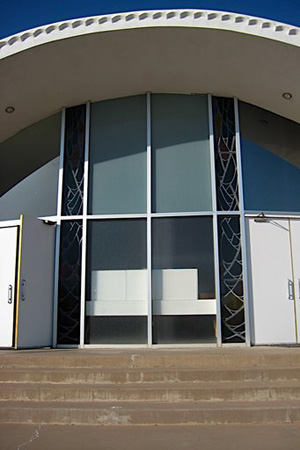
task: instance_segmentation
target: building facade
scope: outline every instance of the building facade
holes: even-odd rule
[[[212,11],[174,10],[135,12],[72,20],[30,30],[0,42],[2,75],[0,211],[1,283],[0,346],[17,348],[43,346],[115,346],[297,344],[300,338],[300,112],[299,62],[300,30],[290,26],[247,16]]]

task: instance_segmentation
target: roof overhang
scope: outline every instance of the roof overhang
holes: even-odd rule
[[[164,10],[126,13],[71,20],[41,27],[27,31],[0,41],[0,142],[33,123],[56,112],[62,108],[82,103],[138,94],[146,92],[193,93],[210,93],[223,96],[234,96],[300,123],[300,29],[284,24],[262,19],[230,13],[192,10]],[[285,100],[282,95],[285,91],[292,94],[291,100]],[[16,110],[11,115],[4,111],[10,105]]]

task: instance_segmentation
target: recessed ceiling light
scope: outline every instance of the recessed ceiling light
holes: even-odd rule
[[[282,94],[282,97],[287,100],[290,100],[292,98],[292,94],[288,92],[286,92]]]
[[[9,106],[5,109],[6,113],[10,114],[14,112],[15,110],[16,109],[12,106]]]

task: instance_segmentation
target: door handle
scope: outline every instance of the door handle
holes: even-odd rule
[[[294,294],[293,285],[293,281],[289,279],[288,280],[288,299],[290,300],[294,300]]]
[[[13,288],[11,284],[9,284],[8,287],[8,303],[11,304],[12,304],[12,298]]]
[[[300,279],[298,279],[298,286],[299,298],[300,300]]]
[[[21,284],[21,300],[24,301],[25,301],[26,297],[26,280],[24,279],[22,279]]]

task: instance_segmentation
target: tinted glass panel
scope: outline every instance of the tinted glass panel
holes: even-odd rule
[[[88,228],[87,280],[86,325],[86,343],[97,344],[120,344],[143,343],[147,342],[147,281],[146,258],[146,220],[103,220],[90,222]]]
[[[181,316],[177,315],[171,316],[162,315],[158,316],[157,315],[153,317],[154,326],[153,329],[153,344],[170,344],[179,343],[183,344],[198,343],[214,343],[216,340],[216,319],[215,315],[201,315]]]
[[[208,217],[186,217],[184,218],[161,218],[153,220],[152,236],[153,248],[152,264],[153,332],[154,343],[160,343],[215,342],[215,329],[214,318],[216,305],[215,300],[213,241],[212,219]]]
[[[89,214],[141,213],[146,212],[146,175],[147,169],[146,146],[146,96],[141,96],[132,97],[100,102],[92,105],[91,126],[90,158],[89,193]]]
[[[152,152],[153,156],[152,167],[153,180],[152,197],[152,212],[203,211],[211,211],[211,188],[209,142],[207,100],[205,96],[175,95],[152,95]]]
[[[300,212],[300,206],[300,130],[300,125],[257,107],[240,102],[240,119],[243,177],[245,206],[245,210],[279,212]]]

